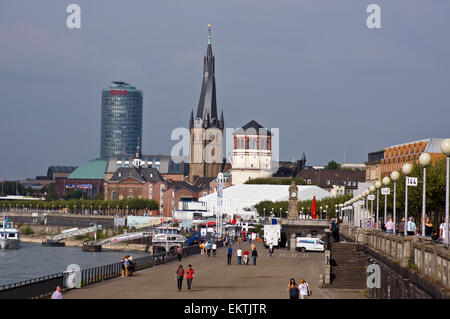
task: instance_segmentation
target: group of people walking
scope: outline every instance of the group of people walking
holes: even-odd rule
[[[200,246],[201,251],[200,251],[202,255],[206,255],[208,257],[212,256],[211,255],[211,250],[214,258],[215,257],[217,252],[217,244],[210,239],[211,240],[205,241],[203,239],[200,243],[199,248]]]
[[[177,280],[177,286],[179,291],[181,291],[183,282],[183,279],[186,279],[187,284],[189,292],[191,289],[192,282],[194,278],[194,270],[190,264],[189,263],[188,267],[185,271],[182,265],[180,264],[175,274],[175,280]]]
[[[297,285],[294,278],[291,278],[288,286],[287,290],[289,293],[289,298],[292,299],[307,299],[307,297],[312,295],[312,292],[308,282],[306,282],[304,278],[300,278],[299,280],[299,284]]]
[[[238,265],[249,265],[249,251],[245,248],[244,252],[240,246],[236,251],[237,261]],[[258,253],[255,245],[253,243],[251,246],[251,253],[250,253],[252,257],[253,265],[256,266],[256,260],[258,256]],[[231,266],[232,257],[234,254],[233,248],[230,245],[227,249],[227,264]]]

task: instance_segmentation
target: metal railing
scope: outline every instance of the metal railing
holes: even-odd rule
[[[67,273],[59,273],[46,276],[11,284],[0,286],[0,299],[25,299],[44,298],[50,296],[55,290],[56,286],[60,286],[64,290],[68,290],[65,285],[67,277]],[[118,262],[110,264],[81,270],[81,286],[84,287],[91,284],[118,277],[122,275],[122,262]],[[137,271],[163,264],[177,260],[177,255],[175,250],[137,258],[134,259],[135,268],[134,271]],[[182,251],[182,256],[185,257],[195,255],[200,253],[200,248],[198,244],[192,246],[184,247]],[[217,246],[222,248],[223,242],[217,240]]]
[[[23,281],[11,284],[7,284],[0,287],[0,299],[27,299],[42,298],[52,294],[57,286],[63,287],[64,280],[65,278],[63,273],[60,273]]]

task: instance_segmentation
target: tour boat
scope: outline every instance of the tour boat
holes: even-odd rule
[[[11,222],[7,222],[7,220],[4,216],[0,221],[0,248],[3,249],[16,249],[20,248],[20,242],[19,229],[13,227],[13,223]]]
[[[185,236],[179,234],[180,230],[178,227],[166,226],[159,226],[161,227],[157,227],[156,232],[153,236],[152,240],[153,244],[158,244],[175,243],[184,244],[187,240]]]

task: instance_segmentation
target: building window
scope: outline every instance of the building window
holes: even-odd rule
[[[112,191],[112,195],[111,196],[112,200],[116,200],[116,192],[114,191]]]

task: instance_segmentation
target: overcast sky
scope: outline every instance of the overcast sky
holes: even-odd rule
[[[169,153],[174,143],[169,139],[173,128],[187,126],[191,109],[197,107],[201,86],[203,59],[207,43],[207,24],[212,23],[212,42],[216,60],[217,103],[219,110],[224,109],[225,127],[238,127],[253,119],[268,128],[280,128],[280,157],[284,160],[298,159],[304,151],[309,165],[322,165],[334,160],[350,162],[365,162],[368,152],[379,150],[387,146],[430,137],[450,137],[450,1],[312,0],[136,0],[122,1],[42,0],[38,1],[1,0],[0,7],[0,177],[11,179],[45,175],[49,165],[79,165],[100,155],[101,90],[108,87],[112,80],[125,81],[144,91],[143,150],[144,154]],[[66,8],[71,2],[81,6],[81,29],[68,29]],[[381,6],[381,29],[368,29],[366,8],[371,2]]]

